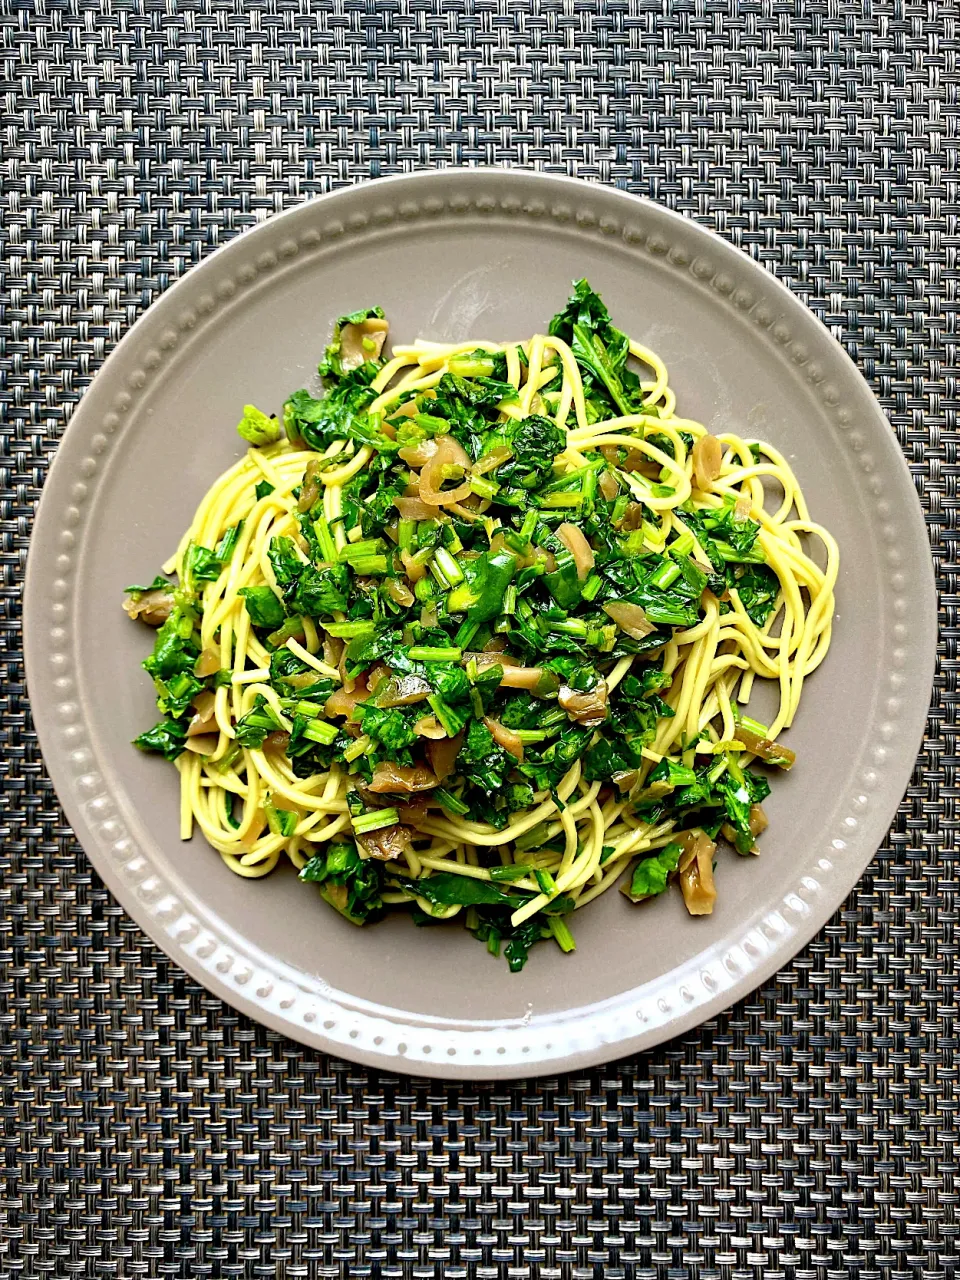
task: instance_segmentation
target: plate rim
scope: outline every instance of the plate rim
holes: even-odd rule
[[[326,209],[334,218],[339,207],[375,203],[376,192],[393,191],[399,216],[411,205],[410,217],[454,213],[454,208],[430,190],[473,188],[476,211],[554,218],[557,206],[530,212],[531,198],[524,207],[522,193],[531,186],[568,202],[564,219],[601,234],[630,241],[630,212],[640,227],[651,226],[644,246],[698,277],[697,260],[684,259],[656,229],[671,228],[680,242],[692,238],[771,290],[798,325],[819,334],[819,347],[842,357],[843,377],[870,409],[870,429],[885,441],[883,447],[913,498],[908,515],[898,493],[898,507],[913,538],[922,537],[924,570],[913,587],[923,615],[916,620],[914,684],[932,688],[937,632],[935,577],[923,513],[906,460],[887,417],[857,366],[823,323],[788,286],[715,231],[656,202],[607,185],[527,169],[491,167],[424,170],[356,183],[302,202],[243,230],[183,274],[138,317],[103,363],[73,411],[50,466],[32,526],[23,592],[23,635],[27,691],[44,763],[78,843],[118,902],[147,936],[176,963],[229,1005],[280,1033],[325,1052],[380,1069],[413,1071],[449,1079],[506,1079],[581,1068],[650,1048],[715,1016],[767,981],[780,966],[787,964],[826,923],[863,875],[881,843],[870,837],[849,866],[839,869],[782,943],[775,943],[726,986],[676,1012],[665,1022],[621,1036],[595,1036],[590,1044],[559,1055],[493,1058],[471,1065],[463,1056],[444,1058],[373,1049],[325,1034],[322,1026],[293,1020],[283,1007],[231,982],[166,929],[101,845],[60,746],[55,744],[54,679],[40,651],[45,601],[40,595],[47,567],[41,543],[57,506],[69,492],[68,460],[81,446],[83,433],[109,447],[90,410],[92,390],[102,390],[142,339],[181,297],[196,291],[232,259],[250,258],[251,244],[276,242],[283,257],[283,229]],[[916,764],[916,750],[905,780],[876,798],[875,812],[883,811],[888,831]],[[911,746],[921,744],[929,707],[929,692],[921,712],[918,699],[901,714],[911,723],[904,735]],[[619,211],[606,222],[593,208],[606,205]],[[501,188],[498,196],[480,193],[484,187]],[[353,1011],[354,1018],[369,1019],[369,1014]],[[906,768],[902,763],[895,771],[898,780]],[[603,1009],[593,1006],[602,1025]],[[561,1021],[571,1010],[554,1014]],[[531,1026],[526,1039],[537,1039]]]

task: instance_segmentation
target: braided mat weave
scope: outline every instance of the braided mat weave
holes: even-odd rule
[[[954,1275],[957,1261],[957,571],[957,4],[901,0],[109,0],[4,0],[0,9],[3,307],[0,335],[2,578],[0,606],[0,1079],[4,1119],[0,1227],[0,1278],[12,1277],[666,1277],[928,1280]],[[65,825],[38,752],[26,703],[19,636],[19,589],[34,504],[71,409],[122,332],[177,276],[243,227],[303,198],[370,176],[448,163],[506,163],[574,173],[651,196],[713,227],[782,278],[818,314],[857,361],[892,419],[926,509],[943,604],[940,660],[928,735],[897,825],[855,893],[813,944],[752,999],[659,1052],[581,1075],[478,1088],[384,1075],[318,1056],[237,1016],[166,961],[103,890]]]

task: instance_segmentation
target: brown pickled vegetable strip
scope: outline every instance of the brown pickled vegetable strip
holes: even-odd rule
[[[606,681],[601,678],[592,690],[585,692],[574,691],[565,685],[561,686],[558,696],[558,703],[571,719],[585,727],[596,727],[606,719],[608,712],[608,694]]]
[[[656,625],[650,622],[642,606],[624,601],[614,601],[603,606],[604,611],[617,625],[623,631],[634,639],[641,640],[656,630]]]
[[[322,494],[322,484],[320,480],[321,466],[318,458],[308,460],[297,506],[299,513],[305,513],[311,510]]]
[[[209,691],[203,691],[195,697],[194,702],[195,714],[191,720],[187,730],[187,738],[209,733],[216,730],[217,726],[214,712],[215,704],[215,695]]]
[[[735,739],[740,742],[750,751],[768,763],[777,765],[788,771],[796,761],[796,754],[792,750],[769,739],[758,735],[741,724],[736,726],[735,733]]]
[[[439,740],[447,737],[446,731],[434,715],[426,715],[417,720],[412,727],[417,735],[427,739]]]
[[[482,721],[497,743],[521,764],[524,758],[523,742],[516,734],[495,719],[485,716]]]
[[[340,331],[340,358],[342,367],[348,371],[357,368],[367,361],[373,361],[378,359],[385,343],[389,327],[388,320],[372,317],[357,324],[346,324]]]
[[[123,607],[131,619],[138,619],[151,627],[159,627],[168,620],[174,605],[173,588],[169,589],[157,589],[133,595],[123,602]]]
[[[205,648],[201,653],[195,665],[194,671],[198,678],[205,678],[215,674],[220,668],[220,656],[213,648]]]
[[[471,464],[469,457],[459,443],[448,434],[439,438],[436,451],[420,473],[419,498],[427,505],[435,508],[448,503],[457,502],[471,494],[470,483]],[[464,477],[462,482],[449,489],[443,489],[443,484],[458,469]]]
[[[750,809],[749,822],[749,828],[751,835],[755,838],[765,831],[769,825],[769,820],[765,812],[760,804],[753,804]]]
[[[437,439],[427,438],[414,445],[401,448],[398,452],[398,456],[412,467],[420,468],[424,465],[436,454],[438,447]]]
[[[383,686],[378,688],[376,694],[376,704],[381,707],[391,707],[412,705],[426,699],[432,691],[431,685],[422,677],[416,675],[390,676]]]
[[[399,860],[411,847],[411,833],[408,828],[402,825],[394,825],[355,837],[361,850],[370,857],[382,861]]]
[[[453,772],[455,762],[463,742],[464,736],[462,732],[452,739],[447,738],[427,741],[427,754],[434,772],[438,780],[442,782]]]
[[[368,788],[371,792],[392,794],[399,793],[410,793],[432,789],[438,785],[438,779],[432,771],[422,766],[408,766],[398,765],[388,761],[381,761],[375,767],[372,780]]]
[[[572,554],[576,566],[578,578],[581,582],[585,581],[594,566],[595,560],[594,552],[579,526],[564,521],[556,530],[556,535]]]
[[[678,866],[680,886],[688,912],[695,916],[711,914],[717,897],[713,872],[713,859],[717,846],[701,828],[694,828],[676,837],[682,848]]]
[[[722,446],[716,437],[708,433],[698,438],[694,445],[692,454],[694,475],[697,487],[704,491],[720,475],[722,464]]]

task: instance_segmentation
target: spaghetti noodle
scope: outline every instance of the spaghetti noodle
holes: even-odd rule
[[[546,936],[573,950],[568,916],[619,881],[634,902],[655,896],[676,880],[692,915],[713,910],[716,842],[721,834],[742,854],[755,853],[769,784],[754,763],[790,768],[794,754],[776,740],[797,715],[804,682],[825,658],[830,642],[839,551],[830,533],[811,520],[800,484],[777,448],[678,417],[664,362],[614,327],[601,300],[582,280],[547,332],[519,342],[411,343],[381,356],[388,325],[377,308],[341,318],[321,366],[326,395],[297,392],[284,406],[283,425],[248,405],[239,429],[252,447],[207,492],[166,571],[179,579],[129,589],[127,611],[160,628],[148,667],[165,718],[136,742],[175,761],[181,779],[181,835],[199,830],[238,876],[263,877],[288,858],[346,918],[361,924],[393,906],[413,905],[420,921],[462,915],[470,929],[519,969],[532,942]],[[757,676],[777,685],[780,705],[769,726],[745,714]]]

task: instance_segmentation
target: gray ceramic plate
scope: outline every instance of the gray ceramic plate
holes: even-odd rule
[[[786,290],[735,249],[688,221],[611,189],[522,172],[452,170],[366,184],[296,208],[241,236],[197,267],[151,308],[110,357],[73,418],[47,483],[34,534],[26,591],[27,664],[33,709],[49,769],[70,820],[101,876],[138,923],[182,966],[231,1004],[292,1037],[371,1064],[457,1077],[492,1077],[583,1066],[650,1046],[733,1004],[793,956],[840,904],[879,847],[909,779],[927,709],[936,639],[933,577],[920,509],[895,438],[858,372],[820,324]],[[129,747],[131,737],[154,720],[153,690],[139,667],[149,640],[119,609],[123,585],[150,576],[172,549],[204,490],[242,449],[233,429],[243,400],[276,408],[314,369],[334,317],[361,304],[382,303],[396,339],[518,336],[541,329],[582,274],[601,291],[619,323],[666,358],[683,413],[719,429],[744,429],[775,442],[793,461],[815,514],[838,536],[843,558],[833,650],[805,689],[802,712],[790,737],[799,765],[776,782],[760,859],[725,858],[718,871],[719,903],[712,918],[690,920],[677,893],[637,910],[612,892],[576,917],[577,952],[569,958],[544,945],[516,977],[458,928],[417,930],[403,916],[362,932],[340,919],[288,870],[259,883],[236,879],[199,837],[186,846],[177,839],[177,776],[168,766]]]

